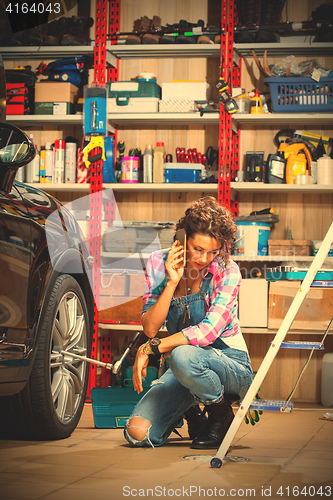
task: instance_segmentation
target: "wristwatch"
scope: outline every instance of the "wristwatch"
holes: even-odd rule
[[[152,350],[154,355],[159,355],[161,354],[159,350],[159,345],[161,344],[161,340],[158,338],[154,338],[149,341],[149,344]]]

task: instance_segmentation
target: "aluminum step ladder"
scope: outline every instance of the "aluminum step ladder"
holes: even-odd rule
[[[293,301],[258,370],[236,414],[230,427],[215,456],[210,462],[210,466],[214,468],[220,468],[234,437],[249,409],[265,410],[273,411],[288,412],[292,411],[292,403],[283,401],[266,401],[254,399],[271,365],[283,343],[290,348],[296,348],[295,344],[284,342],[286,336],[300,307],[327,255],[333,242],[333,222],[326,235],[318,252],[315,256],[309,269],[297,292]],[[320,346],[306,346],[313,351]],[[331,322],[324,337],[327,335]]]

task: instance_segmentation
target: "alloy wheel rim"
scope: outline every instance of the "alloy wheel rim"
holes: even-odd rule
[[[50,379],[52,399],[56,415],[62,424],[68,424],[74,418],[82,396],[86,371],[87,369],[86,362],[65,354],[60,353],[63,351],[73,353],[82,356],[86,356],[87,352],[87,344],[86,325],[82,305],[78,296],[73,292],[67,292],[62,298],[57,309],[52,329],[50,361]]]

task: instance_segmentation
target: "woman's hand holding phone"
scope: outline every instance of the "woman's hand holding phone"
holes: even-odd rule
[[[165,265],[167,272],[169,276],[169,281],[170,281],[177,285],[182,277],[184,272],[184,248],[177,239],[173,244],[169,252]]]

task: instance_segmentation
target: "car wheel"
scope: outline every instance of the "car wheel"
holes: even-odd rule
[[[77,281],[71,275],[61,275],[56,281],[46,308],[46,312],[41,329],[36,356],[28,384],[20,394],[3,399],[11,402],[7,407],[8,424],[11,428],[11,432],[26,437],[36,437],[40,439],[60,439],[68,437],[75,429],[79,421],[83,409],[88,379],[88,363],[79,359],[75,359],[67,353],[73,353],[83,356],[89,356],[91,344],[89,328],[89,317],[85,299],[82,291]],[[19,399],[22,412],[20,410],[21,424],[18,419]]]

